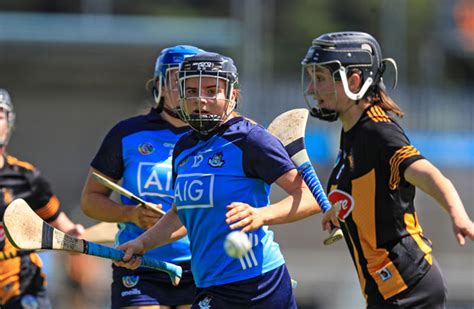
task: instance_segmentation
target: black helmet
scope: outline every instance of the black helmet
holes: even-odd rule
[[[305,57],[302,62],[304,72],[309,65],[318,65],[328,67],[332,73],[340,73],[332,75],[338,80],[342,81],[345,93],[351,99],[356,101],[372,94],[377,87],[384,87],[382,77],[386,67],[386,61],[394,65],[396,72],[396,64],[394,60],[389,58],[383,60],[380,46],[376,39],[369,34],[362,32],[335,32],[322,35],[312,41],[312,45],[309,49]],[[356,69],[360,70],[363,84],[358,93],[354,93],[348,89],[347,74],[352,69]],[[313,113],[318,113],[318,108],[311,107],[313,116],[317,116]]]
[[[237,68],[231,58],[215,53],[206,52],[201,54],[185,58],[183,62],[180,64],[178,76],[179,92],[181,108],[183,119],[189,124],[191,128],[202,134],[207,134],[219,126],[230,114],[235,108],[237,104],[231,105],[231,97],[234,89],[239,88]],[[223,115],[203,114],[195,114],[191,111],[187,111],[185,104],[187,98],[186,93],[186,80],[193,77],[212,77],[218,80],[224,80],[226,84],[225,89],[225,98],[228,104],[226,110]],[[204,97],[199,90],[198,97]]]

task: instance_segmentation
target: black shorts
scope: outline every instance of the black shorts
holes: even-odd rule
[[[166,273],[145,268],[139,268],[135,270],[131,270],[113,265],[112,300],[112,309],[131,306],[160,305],[172,306],[192,304],[196,294],[196,289],[193,277],[190,268],[190,263],[178,263],[183,269],[183,274],[180,283],[177,287],[173,286],[169,277]]]
[[[446,308],[447,300],[447,290],[446,283],[440,269],[439,265],[433,257],[433,264],[425,275],[415,284],[404,291],[388,299],[384,303],[378,304],[374,304],[367,307],[369,309],[401,308],[420,309],[442,309]]]

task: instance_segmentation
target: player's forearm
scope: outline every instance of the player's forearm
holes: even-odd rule
[[[263,220],[265,225],[283,224],[298,221],[320,212],[320,208],[311,193],[307,187],[303,187],[295,190],[288,196],[282,200],[261,209],[263,213]]]
[[[113,201],[107,196],[101,193],[90,192],[88,193],[83,193],[81,200],[81,209],[87,216],[100,221],[107,222],[131,222],[131,214],[133,207],[120,204]]]
[[[174,207],[154,225],[144,233],[140,237],[146,251],[162,246],[177,240],[185,236],[187,232],[185,228],[182,224]]]
[[[468,216],[465,210],[462,202],[456,190],[451,181],[440,174],[439,179],[433,179],[432,181],[431,188],[430,186],[424,191],[434,198],[449,214],[453,219],[459,216]]]

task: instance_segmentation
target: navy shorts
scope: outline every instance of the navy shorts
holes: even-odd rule
[[[198,295],[193,304],[192,309],[210,308],[215,309],[290,309],[297,308],[293,294],[290,276],[285,265],[280,266],[280,267],[254,278],[227,284],[198,289]]]
[[[433,264],[425,275],[418,282],[402,292],[386,300],[384,303],[371,305],[367,307],[368,309],[391,308],[429,309],[442,309],[446,308],[447,302],[447,290],[446,283],[436,260],[433,257]]]
[[[112,265],[113,271],[112,294],[112,309],[131,306],[160,305],[172,306],[192,304],[196,294],[196,289],[193,277],[190,268],[190,263],[178,263],[183,269],[183,274],[180,283],[177,287],[173,286],[168,275],[166,273],[146,268],[140,268],[132,270]]]

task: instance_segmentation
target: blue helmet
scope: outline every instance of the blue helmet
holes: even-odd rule
[[[0,108],[5,114],[7,119],[8,127],[8,132],[6,137],[4,140],[0,140],[0,147],[6,146],[8,143],[14,125],[15,119],[15,113],[13,108],[13,104],[10,97],[9,93],[4,89],[0,89]]]
[[[172,68],[178,68],[179,64],[187,57],[196,55],[204,52],[205,51],[194,46],[186,45],[177,45],[177,46],[166,48],[162,50],[156,60],[154,74],[154,79],[153,94],[155,101],[158,105],[158,109],[163,110],[163,104],[160,104],[161,100],[162,92],[162,88],[165,84],[167,80],[168,76],[168,70]]]

